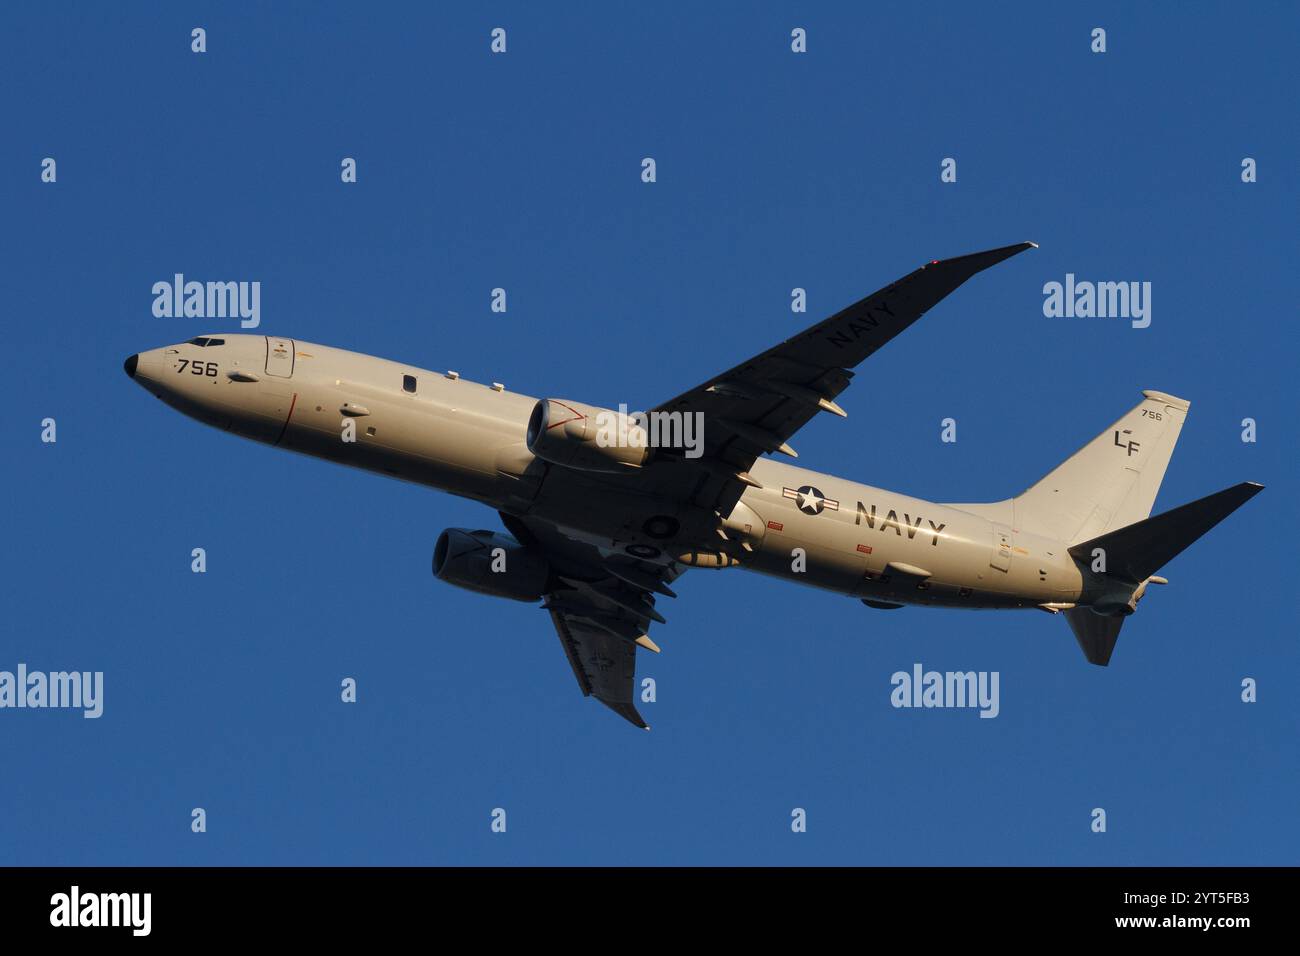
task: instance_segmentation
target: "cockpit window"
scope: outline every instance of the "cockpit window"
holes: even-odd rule
[[[209,339],[202,337],[197,337],[189,340],[187,344],[192,344],[197,346],[202,347],[206,345]]]
[[[209,338],[206,343],[206,347],[211,347],[220,346],[225,344],[225,340],[218,338]]]
[[[210,347],[225,345],[225,340],[220,338],[197,337],[188,341],[188,344],[192,344],[201,347]]]

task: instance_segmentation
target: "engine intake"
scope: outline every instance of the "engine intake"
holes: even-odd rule
[[[492,531],[451,528],[443,531],[436,542],[433,557],[433,573],[435,577],[459,587],[493,596],[528,602],[538,601],[545,590],[549,575],[549,566],[545,561],[526,549],[510,536]]]
[[[526,434],[526,446],[537,457],[554,464],[587,471],[616,473],[643,466],[652,454],[646,430],[630,416],[616,411],[559,399],[544,399],[537,402],[530,416]]]

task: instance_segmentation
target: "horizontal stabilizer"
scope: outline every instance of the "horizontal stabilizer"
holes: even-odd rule
[[[1064,612],[1067,621],[1088,662],[1101,666],[1108,665],[1125,618],[1121,616],[1105,617],[1096,614],[1086,607],[1081,607],[1068,610]]]
[[[1071,547],[1069,553],[1080,561],[1091,562],[1097,548],[1105,554],[1105,573],[1135,583],[1143,582],[1261,490],[1263,486],[1253,482],[1245,482],[1153,517],[1137,522]]]

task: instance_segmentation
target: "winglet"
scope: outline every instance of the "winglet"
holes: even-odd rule
[[[1026,241],[1011,245],[941,260],[932,260],[928,265],[932,266],[937,265],[943,266],[960,265],[970,267],[967,277],[988,268],[1031,248],[1039,248],[1035,242]]]

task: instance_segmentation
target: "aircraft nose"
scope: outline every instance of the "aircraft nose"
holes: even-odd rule
[[[139,354],[131,354],[125,361],[123,365],[124,370],[128,377],[134,379],[137,369],[139,358]]]

